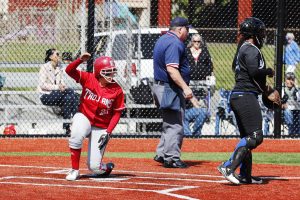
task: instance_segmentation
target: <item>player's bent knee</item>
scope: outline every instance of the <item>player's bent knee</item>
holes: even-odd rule
[[[75,136],[71,136],[69,139],[69,147],[74,149],[78,149],[82,148],[82,146],[84,138],[82,137]]]
[[[260,130],[255,133],[257,133],[256,138],[256,144],[257,142],[256,146],[259,146],[263,141],[263,132],[264,131]]]

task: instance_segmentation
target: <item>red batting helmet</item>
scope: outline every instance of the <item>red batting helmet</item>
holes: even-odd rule
[[[111,83],[114,82],[113,78],[115,75],[117,71],[116,67],[115,66],[114,62],[112,58],[107,56],[102,56],[98,58],[97,58],[94,63],[94,73],[96,78],[98,79],[102,76],[104,78],[109,82]]]

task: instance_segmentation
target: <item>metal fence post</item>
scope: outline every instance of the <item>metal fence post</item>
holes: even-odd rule
[[[87,50],[91,55],[91,57],[89,61],[88,59],[87,66],[87,70],[88,72],[92,72],[93,70],[94,50],[94,35],[95,17],[95,0],[88,0],[88,27],[87,34],[88,32],[87,44]]]
[[[276,49],[276,68],[275,87],[281,95],[282,91],[282,76],[283,56],[283,48],[284,30],[285,18],[284,14],[285,10],[285,0],[278,0],[277,11],[278,9],[277,16],[278,21],[277,26]],[[282,112],[281,108],[276,108],[274,112],[274,138],[280,138],[281,136],[281,130]]]

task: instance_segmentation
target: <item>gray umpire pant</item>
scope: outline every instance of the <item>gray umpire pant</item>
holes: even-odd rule
[[[169,161],[176,161],[180,159],[181,152],[181,148],[184,134],[183,124],[185,107],[184,98],[181,94],[181,110],[177,111],[166,109],[162,110],[162,115],[163,121],[161,138],[156,150],[157,155],[164,158],[164,160]],[[154,95],[154,99],[156,104],[159,108],[162,98],[164,91],[164,85],[154,84],[152,90]]]

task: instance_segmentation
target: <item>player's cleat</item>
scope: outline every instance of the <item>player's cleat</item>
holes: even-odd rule
[[[115,166],[114,167],[114,163],[107,163],[106,165],[106,169],[104,173],[100,175],[103,176],[109,176],[110,175],[112,171]]]
[[[164,162],[164,158],[160,156],[156,155],[153,159],[155,159],[153,160],[159,163],[162,163],[163,164]]]
[[[66,180],[70,181],[74,181],[78,179],[79,179],[80,175],[79,170],[71,169],[68,173],[66,177]]]
[[[231,172],[231,170],[227,167],[223,166],[223,162],[221,165],[217,167],[218,171],[230,182],[234,184],[240,184],[240,182],[235,176],[233,172]]]
[[[175,161],[171,160],[171,161],[164,160],[164,162],[163,166],[166,168],[187,168],[188,166],[187,164],[180,160]]]
[[[239,177],[237,177],[240,182],[240,184],[261,184],[263,183],[263,179],[259,177],[253,176],[251,176],[251,180],[247,180],[246,178],[239,175],[237,176]]]

